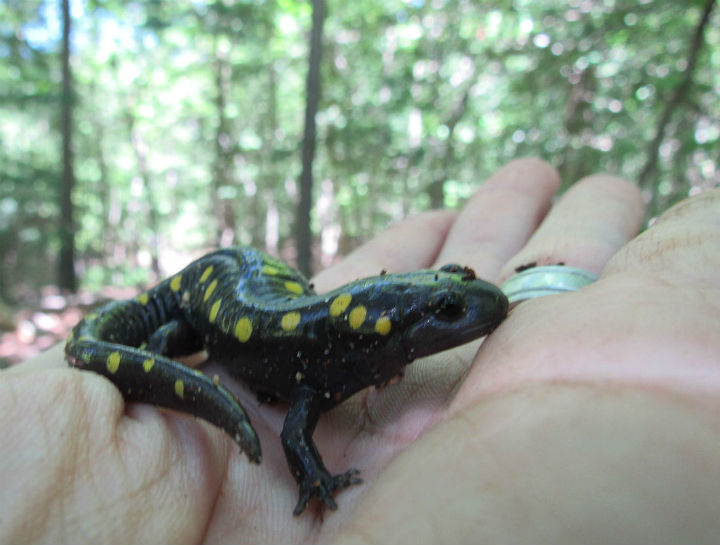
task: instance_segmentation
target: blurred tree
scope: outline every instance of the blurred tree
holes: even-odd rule
[[[693,83],[699,55],[704,44],[704,35],[712,12],[716,4],[716,0],[706,0],[701,16],[693,33],[689,44],[687,56],[684,60],[684,73],[677,86],[668,92],[669,95],[658,121],[654,136],[648,147],[646,162],[640,172],[638,179],[648,194],[652,195],[649,205],[649,213],[656,216],[662,211],[659,207],[659,192],[651,190],[657,185],[657,178],[658,158],[661,146],[665,138],[668,125],[674,113],[679,110],[682,102],[688,99],[688,92]]]
[[[73,92],[72,75],[70,67],[70,43],[72,27],[69,0],[61,0],[62,21],[62,84],[61,119],[62,166],[62,180],[59,197],[60,211],[59,237],[60,243],[58,265],[58,285],[62,289],[74,292],[77,287],[77,283],[74,264],[75,260],[74,227],[73,217],[72,194],[75,183],[72,142],[73,136]]]
[[[310,224],[310,215],[312,204],[313,170],[313,162],[315,157],[316,137],[316,118],[320,93],[320,77],[321,45],[325,15],[325,0],[312,0],[312,27],[310,35],[309,62],[306,84],[305,126],[303,135],[302,154],[302,167],[300,179],[300,196],[296,221],[296,232],[298,251],[298,268],[307,275],[312,273],[312,240]]]
[[[524,155],[539,155],[560,169],[564,189],[586,174],[603,169],[639,182],[654,214],[676,200],[720,183],[720,18],[712,0],[662,0],[557,3],[550,0],[503,0],[491,4],[462,0],[362,0],[350,3],[328,0],[321,39],[312,43],[313,18],[319,13],[307,0],[216,1],[81,0],[69,3],[68,74],[72,73],[72,137],[63,140],[63,42],[62,5],[58,0],[1,1],[0,5],[0,292],[11,301],[37,296],[39,286],[59,283],[60,262],[72,262],[60,225],[74,232],[75,264],[83,286],[145,284],[182,266],[190,257],[218,244],[249,243],[290,260],[312,255],[315,266],[324,265],[395,220],[432,206],[459,207],[485,177],[507,160]],[[73,219],[60,199],[66,142],[74,156]],[[306,116],[317,122],[315,138],[305,137]],[[323,94],[308,91],[308,76],[314,72]],[[316,142],[314,153],[303,145]]]

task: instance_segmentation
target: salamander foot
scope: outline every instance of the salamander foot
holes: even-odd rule
[[[362,479],[358,476],[360,472],[356,469],[351,469],[342,474],[334,476],[323,470],[319,470],[316,475],[307,475],[300,484],[300,489],[298,502],[293,512],[295,516],[300,515],[304,510],[309,500],[314,497],[323,503],[325,507],[333,510],[337,510],[337,505],[333,497],[334,492],[356,484],[362,483]]]

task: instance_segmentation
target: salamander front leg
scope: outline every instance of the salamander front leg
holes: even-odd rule
[[[333,498],[333,492],[361,482],[358,469],[351,469],[340,475],[331,475],[324,465],[312,438],[320,413],[316,399],[317,394],[312,388],[302,387],[298,391],[286,417],[281,435],[282,442],[289,467],[298,484],[299,490],[299,500],[292,514],[301,515],[311,497],[316,498],[329,508],[335,510],[337,506]]]

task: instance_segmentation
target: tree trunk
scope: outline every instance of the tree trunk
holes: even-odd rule
[[[72,133],[72,116],[73,102],[72,75],[70,69],[70,48],[71,20],[69,0],[61,0],[61,7],[63,22],[62,51],[62,96],[61,111],[62,173],[59,199],[60,211],[59,230],[60,246],[58,262],[58,284],[61,289],[75,292],[77,288],[77,279],[74,266],[75,256],[72,192],[75,180],[73,166]]]
[[[142,181],[148,216],[148,224],[150,229],[151,235],[149,243],[149,250],[151,257],[151,266],[155,278],[160,278],[161,274],[159,259],[160,248],[159,242],[160,230],[158,210],[152,181],[152,175],[149,167],[147,154],[148,146],[139,129],[133,111],[128,109],[127,118],[130,131],[130,137],[138,168],[139,177]]]
[[[219,247],[232,244],[236,236],[235,201],[226,195],[222,191],[234,185],[233,174],[233,158],[235,145],[230,124],[226,113],[228,98],[230,92],[231,72],[232,68],[228,60],[228,52],[219,46],[218,37],[216,37],[214,48],[215,59],[214,63],[215,97],[214,104],[216,112],[215,155],[213,169],[212,196],[216,227],[216,236],[215,245]]]
[[[268,108],[263,117],[263,142],[261,152],[261,162],[260,187],[264,197],[258,200],[258,204],[262,199],[265,218],[263,229],[263,248],[272,254],[277,255],[279,251],[278,212],[276,204],[275,190],[278,186],[277,182],[280,178],[273,156],[276,145],[276,135],[278,127],[277,104],[277,97],[278,89],[276,68],[273,61],[269,65],[267,88]]]
[[[312,200],[312,186],[313,178],[312,169],[315,150],[316,127],[315,120],[318,107],[320,91],[320,68],[323,26],[325,17],[325,0],[313,0],[312,24],[309,65],[306,84],[306,101],[305,122],[302,157],[302,168],[300,180],[300,197],[296,222],[296,227],[298,251],[298,268],[308,276],[312,271],[312,236],[310,226],[310,215]]]
[[[444,146],[438,154],[440,164],[435,178],[427,187],[426,192],[430,197],[430,208],[440,208],[444,207],[444,186],[448,178],[455,161],[455,147],[454,138],[456,127],[466,113],[470,94],[475,83],[475,76],[476,64],[473,62],[473,70],[463,91],[458,98],[444,123],[448,130]]]

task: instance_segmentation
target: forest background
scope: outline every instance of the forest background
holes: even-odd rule
[[[492,2],[464,0],[186,0],[0,0],[0,362],[16,361],[57,341],[78,318],[77,309],[97,302],[89,293],[119,297],[178,269],[207,249],[227,244],[251,244],[307,269],[325,266],[398,219],[432,207],[459,207],[489,174],[513,157],[535,155],[552,163],[561,173],[564,188],[586,174],[604,170],[638,182],[648,203],[648,221],[676,201],[720,183],[720,19],[715,0],[500,0]]]

